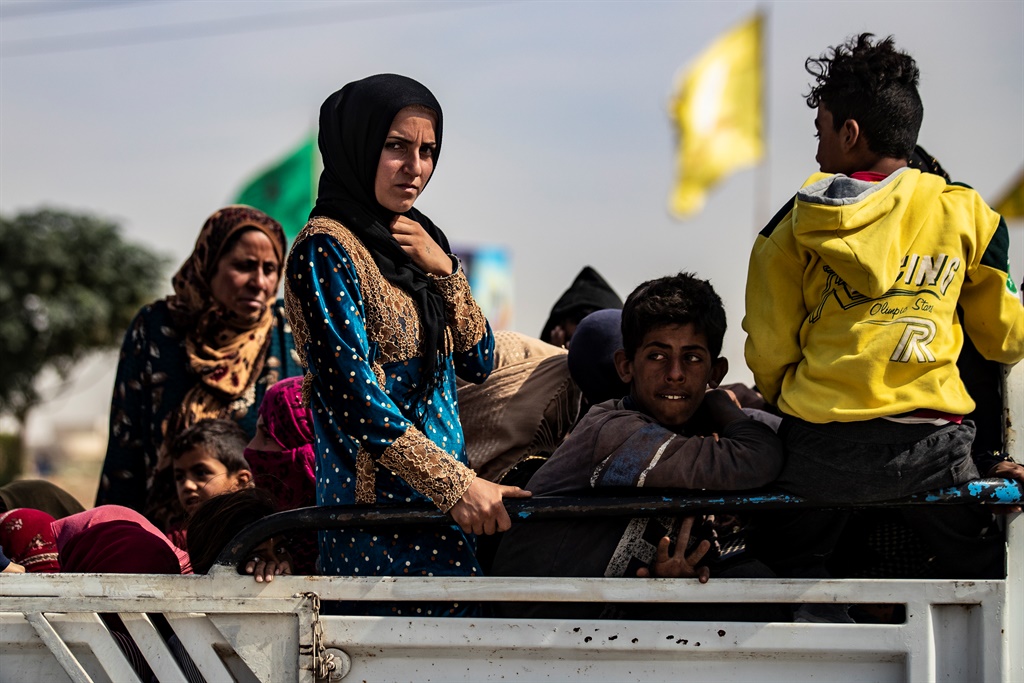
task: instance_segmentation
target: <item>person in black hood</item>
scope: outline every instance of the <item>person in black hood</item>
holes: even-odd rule
[[[540,335],[540,340],[554,345],[568,348],[572,336],[578,323],[593,312],[604,309],[622,309],[623,304],[622,300],[604,278],[592,266],[585,266],[577,276],[570,287],[561,296],[553,307]]]

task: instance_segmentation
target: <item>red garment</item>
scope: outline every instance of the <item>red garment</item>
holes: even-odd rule
[[[259,414],[266,432],[283,450],[279,451],[264,451],[247,448],[244,453],[257,486],[274,494],[280,511],[316,505],[315,482],[315,455],[312,443],[314,437],[310,410],[302,401],[301,391],[302,377],[294,377],[281,380],[268,389],[259,408]]]
[[[316,506],[315,453],[312,444],[314,437],[310,408],[303,404],[301,395],[302,377],[291,377],[279,381],[268,389],[259,408],[259,415],[265,431],[283,450],[267,451],[245,448],[244,456],[250,467],[256,486],[272,494],[280,511]],[[291,533],[288,540],[296,574],[315,573],[316,561],[319,551],[316,531]]]
[[[259,416],[263,418],[264,427],[269,435],[284,449],[291,449],[311,444],[314,438],[311,414],[309,409],[302,401],[302,376],[282,379],[268,389],[259,409]]]
[[[851,178],[868,182],[880,182],[888,177],[887,174],[883,173],[868,171],[862,171],[851,174]]]
[[[51,525],[55,521],[52,516],[42,511],[29,508],[17,508],[0,514],[0,545],[10,559],[25,567],[26,572],[59,572],[58,551]]]
[[[73,572],[192,574],[188,553],[176,547],[151,523],[139,513],[132,509],[114,505],[105,505],[52,522],[51,527],[55,536],[62,572]]]
[[[176,528],[169,531],[165,535],[171,542],[175,546],[180,549],[187,551],[187,533],[185,528]]]

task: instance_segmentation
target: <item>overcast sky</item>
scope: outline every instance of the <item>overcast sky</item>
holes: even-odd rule
[[[180,264],[207,215],[232,198],[252,173],[286,152],[313,129],[321,100],[347,82],[381,71],[407,74],[430,86],[445,110],[444,150],[431,185],[418,204],[458,244],[503,244],[513,253],[517,330],[537,335],[551,305],[583,265],[594,265],[623,296],[642,280],[688,269],[710,279],[726,301],[731,323],[725,346],[736,382],[750,380],[742,361],[742,299],[749,245],[762,222],[815,170],[813,113],[802,101],[809,81],[804,59],[861,31],[890,35],[919,61],[925,116],[920,141],[952,174],[995,202],[1024,163],[1024,2],[642,2],[253,2],[206,0],[91,2],[3,2],[0,6],[0,211],[9,214],[47,204],[119,219],[129,239],[154,247]],[[681,223],[668,215],[667,201],[673,179],[675,139],[666,111],[675,83],[688,62],[720,34],[760,8],[767,9],[767,158],[759,169],[738,173],[715,190],[702,214]],[[50,419],[81,420],[101,413],[112,385],[111,359],[83,367],[81,384],[33,419],[32,440],[46,441]],[[1022,280],[1024,252],[1019,224],[1011,236],[1016,281]],[[758,186],[765,200],[754,206]]]

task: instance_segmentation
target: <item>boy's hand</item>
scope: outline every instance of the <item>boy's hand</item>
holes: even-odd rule
[[[711,545],[708,540],[703,540],[686,556],[686,551],[695,518],[691,515],[682,521],[674,550],[670,555],[669,550],[672,541],[667,535],[659,541],[656,558],[649,568],[641,568],[637,570],[637,576],[643,578],[651,577],[660,578],[697,578],[701,584],[709,582],[710,568],[697,566],[704,556],[710,549]]]
[[[703,403],[716,427],[720,429],[739,419],[747,419],[746,415],[742,410],[736,397],[731,391],[722,389],[709,389],[705,394]]]
[[[256,582],[272,582],[275,575],[292,575],[292,570],[289,560],[273,561],[267,561],[259,557],[255,557],[247,562],[245,569],[247,573],[254,575]]]
[[[1012,480],[1017,482],[1020,486],[1024,487],[1024,465],[1009,461],[997,462],[986,474],[986,478],[1003,478]],[[992,506],[992,511],[997,514],[1008,514],[1022,511],[1021,503],[1014,505],[1004,505]]]
[[[472,482],[460,500],[449,510],[449,514],[465,533],[484,534],[488,535],[506,531],[511,527],[511,520],[502,502],[503,497],[518,498],[530,497],[532,493],[515,486],[503,486],[477,477]]]

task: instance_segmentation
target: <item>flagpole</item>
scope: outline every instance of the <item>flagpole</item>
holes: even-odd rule
[[[762,130],[761,135],[763,147],[762,159],[755,172],[754,195],[754,238],[759,233],[771,216],[769,153],[769,104],[768,100],[770,65],[769,57],[771,53],[769,40],[770,34],[770,6],[766,3],[760,3],[757,10],[761,17],[761,53],[762,70],[760,101]]]

